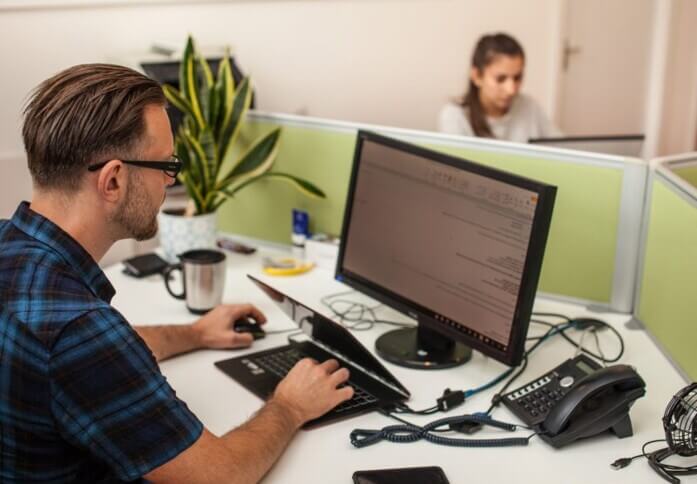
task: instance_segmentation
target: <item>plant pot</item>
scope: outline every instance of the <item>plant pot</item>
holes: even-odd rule
[[[164,252],[165,258],[170,262],[178,262],[178,254],[195,249],[208,249],[216,247],[216,213],[200,215],[189,217],[183,215],[183,210],[163,210],[158,216],[160,244]]]

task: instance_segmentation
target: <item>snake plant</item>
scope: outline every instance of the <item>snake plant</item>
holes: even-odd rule
[[[250,104],[252,92],[249,78],[245,77],[236,87],[233,77],[229,53],[224,56],[215,75],[204,57],[199,54],[195,48],[193,40],[189,35],[182,58],[179,76],[180,86],[178,90],[169,85],[162,86],[169,103],[182,112],[183,120],[175,136],[175,153],[184,165],[177,177],[185,187],[194,207],[190,214],[197,215],[215,212],[223,203],[244,188],[261,179],[274,178],[288,181],[305,194],[314,197],[325,198],[325,194],[317,187],[308,181],[290,174],[271,171],[278,149],[278,142],[281,130],[277,128],[255,140],[240,156],[234,156],[241,150],[234,148]]]

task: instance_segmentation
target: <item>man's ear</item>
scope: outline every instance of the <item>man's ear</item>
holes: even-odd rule
[[[125,167],[120,160],[111,160],[100,170],[97,182],[97,191],[99,196],[106,201],[112,203],[117,203],[125,196],[127,175]]]
[[[470,70],[470,78],[473,83],[479,88],[481,87],[483,80],[483,79],[482,73],[478,67],[472,66]]]

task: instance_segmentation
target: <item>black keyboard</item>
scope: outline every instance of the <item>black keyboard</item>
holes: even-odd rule
[[[285,377],[292,367],[299,361],[308,356],[294,348],[291,348],[285,351],[274,353],[249,359],[265,370],[277,376],[281,379]],[[352,398],[340,404],[331,411],[335,412],[341,412],[369,404],[378,400],[372,395],[356,384],[350,381],[346,384],[354,388],[354,394]]]

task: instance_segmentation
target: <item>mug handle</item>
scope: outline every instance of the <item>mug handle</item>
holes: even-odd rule
[[[171,288],[169,283],[170,279],[170,275],[173,271],[178,270],[182,273],[182,279],[183,277],[182,264],[174,264],[166,268],[162,274],[163,275],[166,288],[170,295],[177,299],[185,299],[185,287],[182,280],[182,291],[180,294],[176,294]]]

